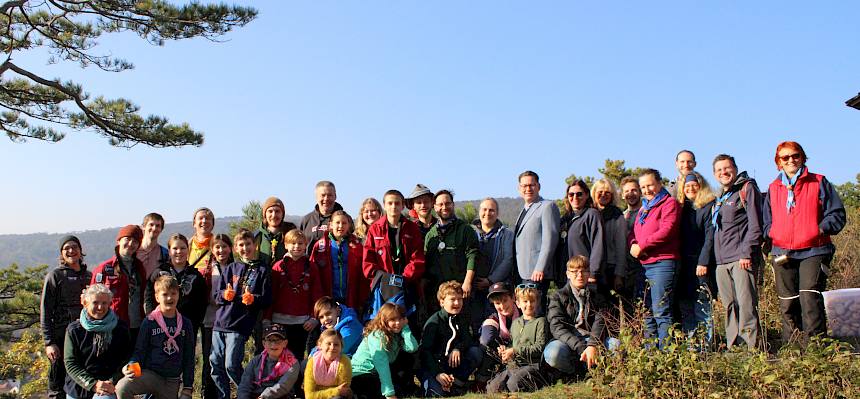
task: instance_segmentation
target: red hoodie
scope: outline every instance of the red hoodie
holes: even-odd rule
[[[364,245],[363,266],[364,275],[368,278],[372,279],[376,270],[380,270],[390,273],[395,273],[393,262],[395,247],[389,240],[388,230],[389,224],[386,217],[382,217],[369,227]],[[401,243],[401,252],[405,262],[402,274],[406,280],[412,283],[417,283],[423,275],[425,259],[424,252],[424,240],[417,224],[401,216],[400,221],[401,227],[398,233]]]
[[[264,313],[264,318],[271,320],[273,313],[294,316],[308,316],[313,317],[313,307],[316,300],[323,296],[318,268],[304,255],[296,261],[288,256],[274,264],[271,274],[271,284],[273,296],[273,303]],[[237,296],[241,294],[237,292]]]
[[[347,267],[347,284],[346,305],[360,313],[360,309],[366,302],[370,294],[370,280],[365,277],[362,270],[363,258],[363,248],[354,235],[348,238]],[[318,267],[323,295],[333,296],[333,267],[330,236],[326,234],[323,238],[314,243],[309,259]]]
[[[641,250],[639,257],[640,262],[644,265],[655,263],[662,260],[680,260],[680,226],[681,206],[673,196],[667,196],[651,209],[643,224],[639,224],[639,216],[645,208],[640,208],[639,212],[635,217],[633,231],[629,238],[631,244],[638,244]]]
[[[113,294],[110,307],[116,314],[119,319],[129,323],[129,277],[122,271],[118,257],[115,256],[102,263],[93,270],[90,284],[102,283],[109,288]],[[140,302],[140,314],[145,317],[143,306],[144,304],[144,293],[146,285],[145,271],[142,262],[135,257],[133,262],[134,268],[138,274]]]

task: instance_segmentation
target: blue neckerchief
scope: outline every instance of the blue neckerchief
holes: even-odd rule
[[[669,196],[668,191],[663,187],[660,192],[651,200],[642,199],[642,207],[639,213],[638,222],[640,225],[644,225],[647,216],[652,208],[657,204],[664,198]]]
[[[726,202],[733,192],[731,191],[727,191],[721,196],[717,199],[713,207],[712,212],[712,218],[711,222],[715,229],[715,231],[719,231],[719,211],[722,205]]]
[[[780,171],[779,176],[782,183],[787,189],[787,194],[786,207],[788,214],[795,205],[795,201],[794,192],[795,185],[800,175],[804,172],[804,168],[802,166],[796,173],[793,178],[789,179],[788,178],[784,171]]]
[[[82,309],[79,320],[86,331],[96,333],[93,342],[95,349],[97,355],[103,353],[108,347],[112,339],[112,331],[117,325],[118,319],[113,310],[108,310],[107,314],[103,319],[97,320],[90,319],[85,309]]]

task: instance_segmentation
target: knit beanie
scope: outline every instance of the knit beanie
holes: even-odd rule
[[[265,201],[261,209],[263,218],[265,219],[265,214],[267,209],[271,207],[276,206],[280,208],[285,213],[285,207],[283,202],[279,198],[275,197],[268,197]]]
[[[130,237],[135,238],[138,242],[143,240],[143,233],[139,226],[135,225],[126,225],[120,229],[116,237],[117,241],[124,237]]]
[[[76,236],[72,235],[66,235],[61,238],[59,242],[59,247],[60,251],[62,251],[64,244],[68,242],[72,241],[78,244],[78,246],[82,248],[81,245],[80,241]]]

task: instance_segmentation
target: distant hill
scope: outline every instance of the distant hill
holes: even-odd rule
[[[59,245],[58,240],[67,233],[59,234],[36,233],[19,235],[0,235],[0,268],[16,263],[22,267],[35,265],[46,264],[52,267],[56,265],[59,253]],[[85,255],[85,262],[92,267],[113,256],[116,235],[121,226],[96,230],[92,230],[70,233],[77,236],[81,241]],[[499,203],[499,218],[510,227],[514,224],[522,207],[522,200],[518,198],[496,198]],[[171,234],[180,233],[189,237],[194,233],[190,220],[185,222],[168,223],[162,233],[159,241],[163,246]],[[228,232],[230,223],[240,220],[240,216],[216,218],[215,233]],[[481,200],[456,201],[456,208],[462,208],[467,203],[471,203],[477,211]],[[298,225],[302,216],[287,215],[285,219]]]

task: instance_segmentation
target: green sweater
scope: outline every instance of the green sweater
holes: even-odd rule
[[[513,361],[508,363],[509,368],[518,366],[535,365],[540,363],[543,351],[549,340],[550,332],[545,317],[539,317],[529,320],[519,317],[513,321],[510,331],[512,338],[512,346],[515,351]]]
[[[395,360],[401,349],[412,354],[418,349],[418,343],[413,336],[409,327],[405,326],[401,332],[402,344],[397,340],[391,343],[391,348],[387,349],[383,346],[384,333],[378,330],[371,333],[364,338],[352,358],[352,375],[357,376],[374,372],[378,374],[381,386],[381,396],[395,396],[395,391],[391,375],[390,364]]]
[[[440,228],[438,224],[434,225],[425,237],[425,276],[436,284],[452,280],[463,282],[467,270],[474,270],[479,252],[478,239],[475,230],[467,223],[459,219],[455,219],[444,228],[444,234],[440,234]]]

